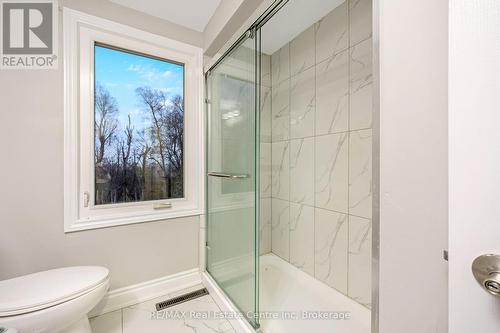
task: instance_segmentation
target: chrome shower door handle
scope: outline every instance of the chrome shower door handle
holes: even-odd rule
[[[237,174],[231,173],[213,172],[208,172],[207,175],[209,176],[221,178],[232,179],[242,179],[249,178],[249,175],[247,174]]]
[[[472,266],[472,271],[475,278],[485,291],[495,296],[500,296],[500,255],[492,254],[486,254],[478,257],[473,261]]]

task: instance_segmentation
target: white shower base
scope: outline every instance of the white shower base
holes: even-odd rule
[[[260,257],[260,310],[261,316],[271,313],[275,313],[279,315],[280,319],[267,319],[261,318],[261,328],[264,333],[302,333],[306,332],[323,333],[370,333],[371,317],[370,310],[324,284],[305,273],[273,254],[267,254]],[[320,320],[310,319],[301,319],[303,310],[310,313],[327,312],[350,312],[350,319],[337,319]],[[293,314],[300,319],[282,319],[285,314]],[[278,314],[284,312],[283,316]]]

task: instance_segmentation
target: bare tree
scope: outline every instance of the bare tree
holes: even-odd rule
[[[101,165],[105,156],[105,148],[109,145],[116,130],[118,123],[115,115],[118,113],[118,106],[116,100],[104,87],[99,84],[96,84],[95,95],[95,119],[94,124],[95,146],[95,158],[96,164]]]
[[[140,99],[141,103],[145,109],[150,115],[152,120],[152,125],[150,129],[151,138],[153,143],[151,150],[150,158],[157,163],[157,164],[162,171],[165,182],[165,193],[167,197],[172,197],[171,188],[172,190],[171,181],[171,169],[167,159],[167,150],[163,136],[163,124],[161,120],[165,118],[166,106],[165,108],[166,100],[166,96],[161,90],[154,90],[149,87],[142,87],[135,90]]]
[[[130,194],[129,191],[128,177],[129,161],[132,147],[133,137],[133,133],[134,129],[131,125],[130,115],[128,115],[128,122],[124,132],[125,136],[124,140],[121,142],[120,147],[122,159],[122,176],[121,187],[123,191],[123,197],[127,200]]]
[[[124,167],[125,170],[127,167],[132,149],[133,137],[134,128],[132,127],[131,122],[130,115],[128,115],[128,122],[124,132],[125,136],[124,142],[122,142],[121,147],[122,163]]]
[[[141,200],[145,200],[145,194],[144,192],[146,188],[146,175],[147,165],[151,149],[151,145],[146,137],[144,129],[138,133],[139,140],[140,150],[138,154],[138,158],[140,161],[140,171],[141,193]]]
[[[136,132],[133,120],[129,114],[127,123],[120,124],[117,115],[119,111],[116,101],[105,88],[97,84],[95,99],[95,122],[96,202],[100,204],[166,198],[179,197],[183,195],[183,166],[184,102],[181,96],[170,97],[160,90],[144,87],[136,89],[136,93],[144,113],[149,121],[149,125]]]
[[[104,161],[106,154],[106,147],[110,145],[118,125],[116,117],[118,110],[117,102],[103,86],[96,84],[94,99],[95,104],[94,127],[95,164],[95,183],[96,181],[95,193],[97,203],[105,202],[110,199],[109,184],[111,177],[109,171],[104,165]]]
[[[178,196],[182,196],[183,189],[182,185],[183,175],[183,161],[184,117],[184,102],[181,96],[177,95],[172,98],[170,102],[166,107],[167,111],[163,114],[164,116],[162,120],[164,132],[163,137],[164,138],[168,161],[171,168],[171,180],[170,184],[171,188],[171,192]]]
[[[182,96],[177,95],[171,100],[171,104],[167,107],[167,111],[164,115],[163,123],[164,123],[165,132],[166,148],[169,161],[174,169],[177,171],[182,170],[183,164],[183,144],[184,122],[184,105]]]

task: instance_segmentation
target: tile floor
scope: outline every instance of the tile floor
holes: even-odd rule
[[[175,297],[204,287],[200,285],[194,287],[166,295],[112,312],[91,319],[90,323],[94,333],[136,333],[134,332],[163,333],[190,333],[194,332],[199,333],[234,333],[235,331],[227,319],[207,318],[195,318],[195,315],[203,316],[209,313],[214,313],[221,311],[210,295],[204,296],[185,303],[183,303],[167,309],[169,311],[178,311],[179,314],[183,312],[186,314],[186,318],[165,318],[166,312],[156,312],[155,308],[155,304],[166,299]]]

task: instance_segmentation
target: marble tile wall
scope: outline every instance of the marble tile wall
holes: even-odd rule
[[[272,123],[271,116],[271,57],[268,55],[262,55],[261,60],[261,91],[260,114],[260,205],[260,254],[265,254],[271,252],[271,225],[272,217],[271,213],[272,209],[272,189],[271,166],[272,157],[271,142],[271,127]]]
[[[371,162],[372,148],[372,99],[371,0],[348,0],[270,56],[270,69],[266,58],[262,91],[261,132],[261,253],[272,252],[311,275],[369,308],[371,301],[371,218],[372,190]]]

